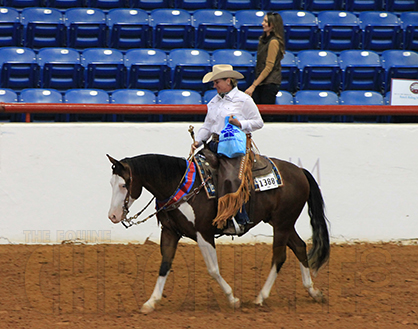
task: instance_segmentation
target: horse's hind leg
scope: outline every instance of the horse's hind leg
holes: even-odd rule
[[[234,308],[240,308],[240,300],[234,297],[232,289],[229,285],[223,278],[220,274],[217,258],[217,255],[215,247],[204,239],[198,231],[197,236],[197,242],[202,254],[207,267],[209,273],[218,283],[226,295],[230,304]]]
[[[286,248],[288,236],[288,232],[280,232],[278,229],[274,228],[273,254],[271,270],[265,283],[254,303],[261,306],[265,300],[269,297],[271,290],[279,272],[286,259]]]
[[[295,230],[289,236],[288,244],[289,248],[294,252],[300,263],[300,267],[301,271],[303,284],[305,288],[308,292],[310,296],[319,302],[323,302],[323,296],[320,290],[314,288],[313,282],[311,277],[309,268],[305,242],[302,240]]]
[[[160,248],[162,256],[162,261],[160,266],[159,275],[153,292],[151,296],[147,302],[142,305],[141,312],[146,314],[154,311],[156,304],[161,300],[164,287],[174,258],[178,243],[180,237],[175,233],[163,228],[162,230]]]

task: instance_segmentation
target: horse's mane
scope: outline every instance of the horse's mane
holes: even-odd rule
[[[155,177],[156,174],[163,179],[168,181],[169,178],[177,175],[182,176],[186,169],[186,160],[183,158],[158,154],[146,154],[120,160],[129,165],[131,169],[133,174],[145,175],[149,175]]]

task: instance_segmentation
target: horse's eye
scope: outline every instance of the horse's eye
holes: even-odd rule
[[[125,184],[121,186],[123,187],[121,188],[126,188],[126,184]]]

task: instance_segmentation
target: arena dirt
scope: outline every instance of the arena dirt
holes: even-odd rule
[[[315,286],[322,290],[327,299],[322,303],[318,303],[308,296],[302,285],[298,261],[290,251],[269,298],[263,307],[256,307],[252,303],[266,278],[270,267],[271,246],[267,244],[247,245],[218,245],[217,250],[222,275],[233,288],[235,293],[242,301],[242,308],[235,310],[231,309],[219,287],[209,276],[197,246],[192,244],[180,244],[164,293],[164,297],[154,313],[144,315],[139,312],[140,307],[151,295],[157,276],[160,261],[159,246],[152,243],[141,245],[0,245],[0,328],[30,328],[34,329],[71,328],[105,329],[110,328],[213,328],[217,329],[274,328],[418,328],[418,268],[417,264],[418,246],[412,244],[404,245],[395,243],[375,244],[348,244],[332,246],[330,263],[314,278]]]

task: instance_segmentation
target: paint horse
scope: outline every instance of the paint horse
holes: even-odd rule
[[[303,284],[311,297],[318,301],[322,301],[323,297],[321,292],[313,286],[310,270],[315,274],[328,262],[330,248],[327,221],[324,212],[324,202],[318,184],[309,172],[288,162],[275,159],[271,159],[277,167],[282,177],[283,185],[278,188],[252,194],[251,228],[262,221],[269,223],[273,228],[273,254],[271,268],[268,278],[255,300],[255,304],[261,305],[269,295],[276,278],[286,258],[286,245],[293,251],[300,263]],[[222,277],[219,270],[215,245],[215,238],[220,232],[212,223],[217,211],[217,199],[211,199],[204,193],[194,193],[179,201],[175,207],[167,207],[156,213],[161,226],[160,246],[162,257],[158,278],[152,294],[142,307],[140,312],[147,313],[152,312],[162,297],[164,286],[170,270],[180,238],[184,236],[196,241],[201,251],[209,273],[218,283],[226,295],[231,306],[238,309],[241,300],[235,297],[230,286]],[[112,175],[111,179],[112,193],[111,205],[108,215],[113,224],[125,221],[129,207],[140,197],[143,187],[155,196],[158,204],[170,198],[192,165],[186,159],[164,155],[146,154],[118,161],[107,155],[112,164]],[[305,243],[295,231],[295,224],[306,202],[313,232],[311,250],[307,253]],[[191,189],[196,192],[202,184],[201,178],[197,176]]]

